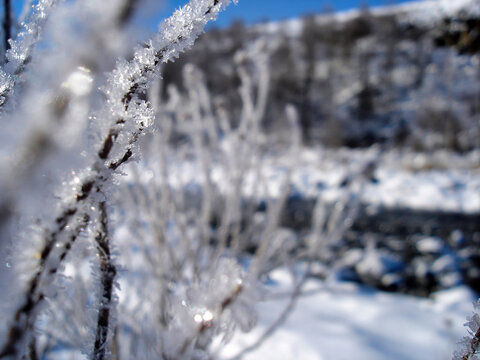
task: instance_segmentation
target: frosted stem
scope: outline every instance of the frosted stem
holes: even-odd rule
[[[97,232],[95,239],[97,245],[98,253],[100,260],[100,266],[102,290],[97,324],[96,337],[94,347],[93,355],[92,359],[97,360],[103,360],[105,356],[109,328],[110,314],[110,308],[112,304],[112,297],[114,280],[117,272],[116,268],[111,259],[110,244],[110,239],[108,229],[108,220],[105,202],[99,202],[99,220],[100,228]]]
[[[3,3],[4,12],[3,16],[3,20],[2,27],[3,25],[4,44],[4,48],[5,52],[9,50],[10,49],[10,45],[9,40],[11,39],[12,19],[11,0],[4,0]]]
[[[53,231],[48,235],[49,240],[40,255],[38,270],[30,281],[26,295],[26,299],[23,305],[16,311],[13,323],[10,327],[7,340],[0,353],[0,358],[12,357],[17,358],[19,351],[18,345],[25,337],[29,335],[34,325],[34,315],[36,310],[45,297],[40,287],[41,280],[47,270],[46,265],[50,255],[54,247],[58,233]],[[59,256],[59,262],[54,266],[48,270],[48,275],[56,274],[61,264],[81,232],[85,230],[89,222],[89,216],[84,213],[79,223],[72,233]],[[59,223],[59,229],[63,230],[68,223],[68,221],[73,214],[69,214],[66,218],[56,218]]]

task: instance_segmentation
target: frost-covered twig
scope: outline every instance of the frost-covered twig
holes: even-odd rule
[[[110,241],[110,237],[108,229],[108,220],[106,207],[106,203],[102,201],[98,204],[99,210],[99,223],[100,227],[95,237],[100,263],[100,273],[102,289],[101,288],[100,303],[97,325],[96,336],[94,344],[93,355],[93,360],[103,360],[105,356],[109,329],[110,325],[110,311],[112,304],[113,288],[115,277],[117,272],[116,268],[111,259]]]
[[[179,356],[182,357],[188,349],[191,344],[197,339],[213,325],[212,323],[217,320],[215,316],[220,317],[226,309],[234,303],[242,291],[243,287],[241,283],[237,283],[234,287],[231,293],[220,302],[217,306],[215,314],[209,311],[203,315],[201,319],[194,320],[199,323],[195,333],[192,337],[185,340],[178,353]]]
[[[44,298],[43,288],[52,282],[47,278],[56,273],[58,266],[70,248],[65,247],[63,252],[54,251],[61,238],[67,235],[76,220],[79,224],[72,233],[72,237],[77,237],[81,230],[88,226],[88,209],[91,203],[95,203],[94,194],[108,192],[107,188],[117,170],[134,155],[135,143],[151,122],[153,115],[147,102],[141,98],[144,90],[159,74],[161,63],[170,60],[193,43],[207,22],[214,19],[220,10],[230,2],[215,0],[207,1],[193,0],[163,24],[157,37],[144,47],[137,49],[131,61],[119,62],[116,70],[110,75],[108,85],[104,87],[105,104],[96,114],[99,124],[94,124],[93,128],[103,135],[96,152],[91,157],[91,165],[84,170],[75,182],[76,191],[61,198],[58,214],[51,225],[44,227],[43,245],[39,252],[39,258],[37,268],[29,282],[25,296],[25,301],[16,312],[10,327],[8,338],[1,352],[0,357],[17,357],[25,338],[29,336],[36,319],[38,306]],[[11,213],[11,198],[2,198],[0,209],[7,215]],[[105,339],[105,327],[100,325],[96,343],[101,350]],[[124,21],[131,10],[128,6],[120,19]],[[45,133],[47,143],[56,135],[52,133]],[[105,317],[108,321],[108,315],[99,317],[99,322],[105,325]],[[43,140],[39,149],[45,149]],[[38,156],[33,156],[34,160],[38,160]],[[36,161],[28,163],[36,165]]]
[[[261,115],[254,116],[258,102],[253,87],[249,87],[248,101],[252,108],[244,114],[247,125],[232,126],[224,139],[219,135],[214,111],[210,106],[212,101],[202,81],[202,76],[197,69],[187,65],[184,75],[189,89],[183,101],[177,101],[179,95],[172,90],[169,104],[158,104],[157,116],[159,121],[160,144],[154,140],[150,150],[140,165],[131,165],[136,168],[148,167],[152,175],[146,182],[142,177],[143,171],[134,172],[133,183],[127,188],[129,197],[121,196],[122,207],[129,238],[133,236],[141,239],[142,257],[146,261],[141,264],[153,267],[146,270],[134,261],[130,266],[154,283],[154,296],[146,278],[135,291],[124,290],[145,298],[152,298],[153,304],[141,307],[147,309],[151,306],[156,310],[148,316],[149,327],[139,330],[139,334],[124,336],[131,341],[137,337],[150,340],[158,332],[157,351],[165,359],[190,359],[210,353],[210,344],[220,334],[225,344],[230,338],[237,321],[244,332],[248,330],[255,324],[255,313],[252,308],[253,302],[249,297],[252,291],[259,291],[242,275],[241,265],[236,257],[242,249],[229,247],[227,239],[231,230],[230,224],[241,224],[243,215],[241,201],[245,191],[245,177],[256,162],[251,158],[260,155],[259,135]],[[211,183],[195,178],[201,185],[201,192],[192,195],[188,190],[190,181],[184,179],[182,168],[191,165],[200,169],[200,174],[210,178]],[[237,172],[233,177],[240,180],[233,182],[225,194],[218,194],[218,184],[213,183],[216,166],[220,166],[230,176],[230,170]],[[172,131],[186,131],[186,141],[168,147],[173,126],[179,126]],[[210,217],[205,209],[212,209],[221,220],[213,232]],[[243,236],[242,229],[239,225],[234,231],[239,231],[236,237]],[[227,214],[224,218],[219,208],[225,208]],[[246,74],[246,78],[254,78],[254,74]],[[125,319],[119,319],[120,323],[126,326]],[[234,166],[239,163],[243,164],[238,170]],[[216,240],[214,248],[211,243],[212,239]],[[272,226],[277,226],[279,221],[274,221]],[[226,129],[230,124],[223,124]]]
[[[269,198],[269,205],[267,210],[270,220],[266,228],[262,234],[259,247],[255,253],[250,272],[256,276],[261,276],[266,269],[262,269],[268,256],[268,251],[274,239],[273,232],[279,225],[282,212],[284,209],[289,193],[293,170],[293,163],[298,156],[298,152],[300,143],[300,136],[298,122],[298,116],[296,110],[293,106],[287,106],[286,111],[290,124],[292,135],[292,142],[290,146],[289,153],[291,162],[286,171],[284,182],[282,184],[278,198],[274,201]]]
[[[147,102],[141,99],[143,94],[146,90],[159,75],[161,64],[170,61],[180,53],[192,45],[194,40],[203,30],[207,22],[215,19],[219,13],[231,0],[192,0],[186,5],[177,11],[162,24],[157,35],[143,46],[137,49],[131,61],[120,61],[115,69],[108,77],[108,85],[104,87],[103,91],[106,97],[106,105],[96,113],[96,128],[103,133],[100,147],[97,153],[98,157],[90,167],[93,171],[82,183],[80,188],[90,188],[102,179],[111,178],[101,169],[106,161],[106,170],[115,170],[132,156],[134,145],[138,138],[151,123],[153,115]],[[45,158],[55,147],[55,134],[51,132],[45,133],[42,127],[39,131],[27,136],[25,142],[16,157],[18,166],[12,166],[9,170],[13,178],[24,178],[42,163],[41,159]],[[0,222],[2,226],[15,208],[15,199],[8,198],[0,198],[0,211],[5,215]],[[117,151],[113,160],[109,160],[114,144]],[[60,102],[61,108],[64,109],[66,103]],[[27,168],[24,164],[31,164]]]
[[[453,356],[453,360],[478,360],[480,351],[480,317],[479,313],[480,305],[480,301],[474,304],[475,311],[472,316],[468,318],[468,322],[464,325],[468,328],[469,336],[463,338],[459,345],[459,349],[455,351]]]
[[[82,35],[78,35],[74,28],[71,33],[65,32],[64,37],[78,37],[78,43],[84,43],[86,48],[98,42],[102,45],[97,53],[100,59],[95,59],[91,52],[87,55],[63,49],[67,54],[49,55],[50,59],[36,63],[37,71],[28,73],[26,77],[20,75],[31,54],[50,15],[60,16],[65,9],[55,7],[59,0],[42,0],[35,6],[35,10],[30,16],[16,40],[12,41],[12,49],[8,52],[10,61],[6,67],[7,72],[5,92],[15,93],[15,87],[21,79],[31,87],[39,81],[42,85],[40,89],[33,88],[24,97],[28,104],[28,109],[38,107],[33,111],[29,110],[16,116],[24,121],[34,115],[37,121],[22,125],[25,127],[23,138],[19,140],[15,150],[10,150],[13,155],[5,166],[10,174],[3,182],[4,196],[0,198],[0,212],[5,215],[0,219],[0,227],[4,225],[16,210],[17,194],[24,190],[16,180],[28,178],[42,170],[41,166],[59,150],[59,140],[56,134],[70,127],[77,130],[82,127],[75,123],[81,123],[86,120],[89,103],[85,99],[92,89],[91,85],[97,77],[103,76],[101,64],[96,64],[103,58],[116,57],[118,54],[102,44],[111,41],[112,33],[120,32],[133,15],[136,7],[136,0],[121,0],[114,2],[119,4],[118,8],[114,7],[111,20],[98,21],[99,14],[92,10],[92,3],[85,2],[70,10],[66,14],[76,13],[82,19],[86,18],[96,25],[84,24],[93,28]],[[59,76],[56,69],[51,69],[51,62],[66,62],[62,67],[70,68],[82,63],[69,74],[65,82],[58,84],[53,82],[50,97],[45,99],[44,80],[40,80],[38,73],[55,71],[55,77]],[[7,125],[15,116],[9,113],[11,109],[3,114]],[[69,40],[62,39],[58,47],[68,48],[69,44],[62,43]],[[81,105],[84,109],[70,113],[68,108],[79,108]],[[17,130],[15,137],[23,133]],[[113,30],[109,28],[113,25]]]
[[[242,357],[258,348],[270,337],[275,333],[277,329],[281,326],[288,320],[289,316],[294,310],[300,296],[302,292],[303,287],[308,277],[310,264],[308,266],[301,279],[299,279],[289,295],[289,299],[287,304],[283,311],[279,313],[273,323],[268,326],[266,330],[260,335],[254,343],[244,348],[235,356],[230,359],[234,360],[238,360],[242,358]]]
[[[4,10],[2,26],[3,28],[4,46],[4,50],[5,52],[9,50],[10,49],[10,45],[9,41],[11,38],[12,22],[12,16],[11,1],[9,0],[4,0],[3,3],[3,12]]]
[[[260,183],[261,141],[261,121],[266,111],[266,100],[268,96],[270,85],[269,79],[270,75],[268,56],[264,53],[264,42],[256,42],[249,51],[236,53],[235,60],[241,81],[240,94],[243,104],[239,128],[233,132],[227,120],[220,118],[220,123],[224,128],[225,133],[229,134],[231,150],[227,152],[226,171],[230,178],[231,187],[226,199],[226,211],[223,216],[218,234],[218,257],[225,249],[229,230],[232,236],[231,247],[238,251],[240,245],[241,209],[241,195],[246,179],[245,174],[253,168],[255,191]],[[252,73],[247,70],[250,62],[256,71]],[[247,229],[244,234],[249,237]]]
[[[40,255],[38,269],[33,277],[30,281],[25,294],[26,298],[24,303],[15,313],[14,318],[9,330],[7,339],[0,353],[0,358],[11,357],[16,358],[21,344],[28,333],[34,326],[33,318],[40,303],[46,298],[40,286],[45,276],[51,276],[55,275],[69,251],[80,234],[88,225],[90,218],[86,213],[79,220],[79,222],[75,229],[70,233],[68,240],[64,245],[63,249],[58,256],[58,261],[47,267],[47,263],[50,254],[53,250],[54,243],[51,240]],[[62,231],[67,225],[67,220],[58,218],[59,225]],[[51,233],[47,236],[51,239],[54,238],[59,234]]]
[[[164,22],[158,35],[143,48],[137,49],[133,59],[129,62],[120,62],[115,70],[109,77],[110,84],[104,91],[107,97],[107,108],[99,112],[104,117],[103,122],[108,124],[110,117],[114,117],[97,153],[98,157],[92,167],[92,173],[82,180],[79,190],[74,196],[77,202],[82,201],[89,198],[91,189],[111,177],[111,170],[115,171],[118,167],[130,159],[135,142],[149,124],[153,115],[148,109],[148,105],[138,98],[158,75],[161,63],[168,61],[192,44],[207,22],[214,19],[218,13],[229,1],[212,0],[208,1],[193,0]],[[67,205],[58,218],[67,218],[77,210]],[[116,159],[110,160],[112,149],[116,143],[120,143],[120,139],[124,139],[119,146],[120,150],[116,155]],[[5,199],[0,208],[7,214],[11,204]],[[42,137],[41,144],[49,140]],[[32,159],[28,159],[28,163],[35,163]],[[106,172],[102,169],[105,162]]]
[[[40,38],[47,19],[52,9],[56,4],[58,0],[40,0],[35,6],[34,10],[22,25],[22,28],[17,35],[16,39],[12,39],[10,32],[5,38],[8,45],[6,48],[6,58],[7,64],[5,68],[0,70],[0,109],[4,106],[14,90],[17,83],[18,77],[24,70],[26,65],[31,59],[31,53]]]
[[[327,245],[340,241],[346,230],[350,227],[359,207],[359,195],[363,186],[363,178],[362,174],[366,166],[370,166],[370,162],[366,162],[359,170],[349,185],[350,187],[336,205],[332,214],[328,216],[325,204],[321,198],[318,198],[313,212],[313,224],[307,244],[305,268],[289,294],[287,303],[284,309],[279,313],[275,319],[252,344],[244,348],[236,355],[231,358],[233,360],[238,360],[247,354],[257,349],[269,338],[275,333],[277,329],[285,323],[294,310],[308,278],[311,274],[311,267],[314,261],[318,260],[320,256],[324,255],[319,252],[327,250]]]
[[[45,26],[52,12],[56,7],[60,0],[40,0],[33,8],[33,10],[27,18],[28,11],[31,6],[31,1],[25,2],[24,12],[21,16],[21,29],[14,40],[9,33],[8,37],[6,57],[7,63],[1,76],[3,81],[0,84],[0,108],[2,108],[15,91],[15,88],[21,79],[20,76],[25,70],[27,65],[32,59],[32,54],[33,50],[42,37]],[[125,0],[118,10],[116,15],[115,24],[118,28],[122,28],[130,20],[134,13],[138,0]]]

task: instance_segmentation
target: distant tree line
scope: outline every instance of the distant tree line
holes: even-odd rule
[[[305,16],[301,21],[301,31],[291,30],[287,22],[272,32],[266,24],[248,27],[238,21],[226,29],[214,29],[204,34],[194,48],[174,63],[166,64],[163,88],[173,84],[182,89],[181,70],[186,63],[193,63],[204,72],[209,90],[223,99],[224,105],[236,113],[240,110],[240,100],[236,91],[240,81],[231,59],[238,50],[248,47],[253,39],[264,38],[272,71],[269,103],[263,126],[279,136],[287,129],[283,108],[285,103],[291,103],[299,109],[303,141],[308,144],[323,144],[327,146],[365,147],[377,143],[386,143],[396,146],[406,146],[423,151],[445,148],[457,151],[468,151],[477,147],[478,127],[476,119],[480,109],[480,90],[476,83],[480,73],[473,60],[479,50],[480,19],[464,15],[443,19],[432,26],[405,20],[403,12],[375,13],[363,7],[356,15],[343,19],[329,13]],[[473,72],[477,74],[474,80],[469,74]]]

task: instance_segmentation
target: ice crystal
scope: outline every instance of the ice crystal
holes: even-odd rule
[[[479,313],[480,309],[480,300],[474,304],[474,312],[471,316],[466,319],[468,320],[465,324],[465,328],[466,326],[470,335],[465,337],[460,341],[458,348],[454,354],[453,360],[476,360],[480,359],[480,355],[479,351],[480,345],[480,317]]]

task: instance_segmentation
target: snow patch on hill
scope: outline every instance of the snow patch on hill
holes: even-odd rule
[[[369,10],[373,16],[378,16],[394,14],[404,15],[404,20],[409,22],[420,23],[424,25],[435,22],[446,17],[454,16],[462,12],[473,15],[480,15],[480,1],[476,0],[426,0],[396,5],[375,7]],[[296,37],[301,34],[303,27],[303,19],[299,18],[270,22],[258,25],[254,29],[262,31],[266,34],[277,34],[280,32],[292,37]],[[361,14],[363,10],[355,9],[329,14],[317,15],[316,18],[319,23],[328,23],[333,21],[339,23],[350,21]]]

